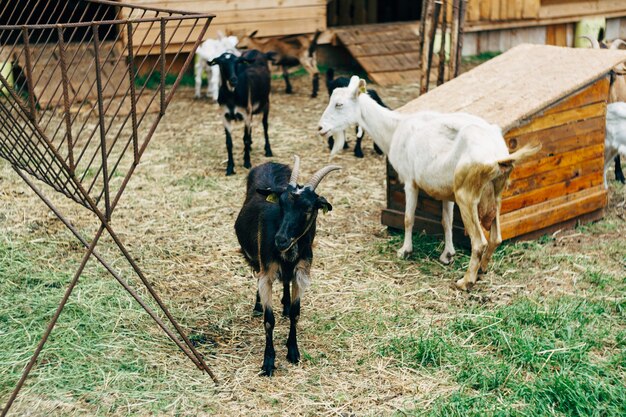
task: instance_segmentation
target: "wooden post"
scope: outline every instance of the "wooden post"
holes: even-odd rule
[[[426,0],[424,5],[425,9],[423,24],[423,38],[421,42],[422,46],[421,57],[420,91],[420,95],[425,93],[428,89],[428,64],[430,52],[429,48],[430,42],[430,37],[432,21],[432,17],[434,9],[434,0]]]
[[[441,29],[441,39],[439,55],[439,63],[437,85],[438,86],[444,83],[445,79],[445,53],[447,30],[447,14],[448,4],[447,0],[443,0],[443,9]]]
[[[448,79],[453,78],[457,72],[456,66],[457,62],[458,37],[459,23],[459,5],[461,0],[452,0],[453,4],[450,35],[450,56],[448,74]]]
[[[467,0],[460,0],[459,5],[459,13],[458,34],[458,38],[457,42],[455,71],[454,74],[451,74],[450,77],[457,77],[462,58],[463,41],[464,31],[464,26],[465,16],[467,8]]]

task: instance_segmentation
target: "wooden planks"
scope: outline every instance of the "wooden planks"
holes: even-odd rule
[[[133,4],[201,13],[212,13],[216,15],[209,27],[205,38],[216,38],[218,32],[232,32],[240,34],[247,33],[257,30],[259,37],[280,36],[315,32],[326,28],[326,0],[227,0],[223,1],[213,0],[185,0],[181,1],[169,0],[122,0]],[[190,51],[193,43],[199,34],[201,28],[195,28],[189,36],[189,30],[194,20],[182,21],[179,29],[175,31],[169,26],[165,36],[170,40],[166,53],[175,53],[182,47],[182,52]],[[136,34],[137,39],[147,38],[142,44],[150,44],[156,40],[158,48],[141,48],[134,51],[139,55],[158,54],[159,36],[159,25],[140,24]]]
[[[515,167],[510,177],[510,183],[503,195],[501,214],[503,239],[512,239],[545,231],[558,226],[562,227],[574,225],[577,219],[598,219],[607,203],[607,195],[603,185],[605,114],[609,87],[608,78],[604,77],[565,97],[534,115],[517,127],[506,132],[505,139],[511,151],[537,141],[542,143],[542,150],[530,160]],[[388,172],[387,209],[382,212],[383,223],[391,227],[403,228],[403,213],[405,201],[403,187],[393,169],[389,167]],[[441,233],[441,203],[420,192],[416,214],[415,231],[425,230],[430,233]],[[459,211],[455,210],[455,239],[463,229]]]
[[[363,25],[344,28],[339,28],[335,30],[337,37],[364,69],[373,81],[382,85],[390,85],[402,83],[416,83],[419,79],[418,67],[419,63],[419,38],[417,34],[417,23],[395,23],[391,24]]]

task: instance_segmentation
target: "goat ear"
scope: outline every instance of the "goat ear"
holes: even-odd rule
[[[278,54],[278,53],[274,51],[270,51],[266,53],[265,52],[265,57],[270,61],[273,63],[276,63],[276,58]]]
[[[316,208],[318,209],[322,209],[324,214],[325,214],[330,211],[332,211],[332,205],[323,197],[319,196],[317,199],[316,204]]]
[[[359,92],[359,83],[360,81],[358,76],[352,76],[349,83],[348,87],[347,87],[349,91],[355,98],[358,96]]]
[[[259,189],[255,190],[260,194],[266,197],[266,201],[273,203],[274,203],[278,202],[279,198],[279,192],[270,188],[264,189]]]
[[[359,79],[358,90],[358,91],[360,94],[365,93],[367,92],[366,87],[366,81],[363,79]]]

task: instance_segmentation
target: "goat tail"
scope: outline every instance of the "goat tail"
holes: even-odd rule
[[[318,39],[322,32],[318,29],[315,33],[308,50],[308,53],[309,57],[313,57],[314,54],[316,50],[318,43]]]
[[[498,160],[497,163],[502,174],[508,174],[512,170],[515,165],[539,152],[542,147],[540,143],[531,143],[526,145],[520,149],[508,155],[508,157]]]

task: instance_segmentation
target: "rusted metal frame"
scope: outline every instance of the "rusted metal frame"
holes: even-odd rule
[[[208,19],[203,28],[200,35],[194,44],[191,51],[183,65],[168,95],[165,100],[165,106],[167,107],[171,101],[174,93],[178,87],[182,78],[182,76],[186,71],[190,64],[193,58],[193,51],[196,50],[204,36],[212,19]],[[153,123],[153,127],[147,136],[143,150],[146,147],[148,142],[160,120],[160,115]],[[175,55],[167,71],[171,68],[174,62],[182,50],[182,45]],[[147,110],[154,100],[157,94],[154,94],[147,107]],[[183,44],[188,40],[193,30],[193,27],[189,32]],[[122,154],[115,165],[115,168],[120,163],[123,155]],[[102,196],[102,191],[96,200],[99,202]],[[147,113],[144,113],[141,118],[140,123]],[[197,23],[199,19],[195,22],[194,27]],[[173,33],[170,41],[174,35]],[[126,147],[128,147],[128,141]],[[127,119],[123,122],[125,123]],[[143,152],[138,153],[142,154]]]
[[[205,35],[212,20],[212,18],[209,18],[202,30],[200,36],[196,40],[181,69],[178,73],[177,77],[170,89],[170,93],[166,99],[166,108],[172,100],[174,93],[178,87],[182,79],[182,77],[189,67],[189,66],[194,58],[195,52]],[[190,37],[195,27],[199,21],[199,18],[187,35],[181,46],[174,56],[170,65],[167,70],[167,73],[171,69],[175,61],[181,53],[184,44],[186,44]]]
[[[94,134],[93,131],[86,144],[83,148],[77,160],[77,165],[82,159],[84,154],[87,150],[90,144]],[[90,161],[87,166],[90,167],[97,153],[96,151],[92,157]],[[87,117],[85,120],[78,134],[82,133],[83,129],[87,122]],[[147,78],[146,82],[138,95],[141,96],[147,84]],[[147,37],[148,32],[147,31],[142,40],[142,44]],[[147,56],[145,56],[141,63],[142,66],[145,63]],[[154,23],[153,21],[150,25],[150,29],[153,27]],[[151,71],[153,71],[156,65],[155,62]],[[81,182],[84,178],[84,175],[81,179]],[[154,47],[155,43],[151,46]],[[79,115],[77,114],[76,118]]]
[[[146,11],[153,11],[170,13],[175,14],[179,14],[184,16],[191,15],[195,15],[199,13],[193,12],[189,12],[175,9],[171,9],[155,7],[151,6],[147,7],[135,4],[129,5],[120,5],[120,3],[114,1],[104,0],[85,0],[88,2],[93,3],[95,2],[107,5],[115,5],[120,6],[123,8],[129,8],[138,9]]]
[[[27,148],[20,140],[20,136],[27,138],[32,135],[25,131],[24,127],[20,125],[12,114],[1,104],[0,108],[2,112],[6,113],[6,117],[2,117],[2,126],[6,128],[7,133],[6,138],[7,141],[12,140],[10,153],[13,159],[18,163],[28,167],[28,163],[23,161],[23,156],[27,149]],[[37,155],[38,148],[35,146],[36,151],[28,152],[28,156],[36,160],[34,165],[43,177],[47,172],[41,170],[43,158],[42,154]],[[8,122],[12,122],[12,130],[9,126]]]
[[[182,68],[173,85],[173,87],[168,95],[165,99],[165,108],[168,105],[185,72],[193,57],[193,53],[188,55],[189,59],[184,63]],[[130,143],[130,138],[116,162],[110,176],[111,178],[123,158],[124,154]],[[182,45],[174,56],[170,65],[166,70],[165,73],[169,73],[169,71],[172,67],[176,59],[182,50]],[[188,33],[182,44],[186,44],[194,29],[197,24],[199,19],[198,18]],[[114,144],[118,140],[123,128],[128,120],[128,116],[127,116],[114,140]],[[139,122],[140,124],[156,96],[156,94],[154,94]],[[207,28],[210,23],[210,19],[202,34],[198,39],[203,38]],[[170,42],[172,40],[176,32],[180,26],[177,26],[170,38]],[[96,200],[97,204],[102,199],[102,190]],[[200,42],[199,39],[192,48],[192,51],[196,49]],[[88,191],[91,192],[91,188],[94,184],[93,181]]]
[[[70,110],[69,87],[69,80],[67,74],[67,70],[65,61],[66,57],[65,52],[65,43],[63,39],[64,35],[62,26],[58,28],[59,44],[59,57],[61,69],[63,89],[64,107],[64,117],[66,125],[66,132],[68,152],[70,175],[75,175],[75,169],[73,153],[72,130]]]
[[[92,25],[96,72],[97,95],[98,103],[98,112],[100,135],[100,145],[102,160],[102,168],[104,187],[106,221],[110,221],[111,217],[111,208],[109,190],[109,185],[107,157],[107,151],[105,125],[103,103],[103,97],[100,62],[98,27],[96,24]]]
[[[35,124],[29,124],[31,121],[24,116],[28,113],[28,111],[25,106],[17,96],[12,88],[8,87],[8,83],[4,77],[0,73],[0,82],[4,85],[11,96],[12,100],[6,100],[5,102],[9,103],[16,113],[27,125],[31,126],[32,130],[36,131],[40,128]],[[47,161],[48,163],[45,169],[50,170],[54,159],[52,159]],[[18,122],[15,126],[21,126]],[[41,168],[44,168],[43,163]],[[28,136],[32,136],[30,133]]]
[[[125,19],[103,20],[98,21],[99,24],[106,25],[117,25],[124,24],[129,21],[136,23],[142,23],[157,22],[164,18],[169,21],[180,20],[200,19],[205,18],[214,18],[215,14],[205,13],[197,13],[178,15],[174,15],[176,11],[165,11],[165,13],[170,13],[170,16],[160,17],[146,17],[139,19]],[[90,21],[88,22],[83,22],[63,23],[62,25],[67,28],[89,27],[94,22]],[[32,25],[39,29],[54,29],[57,24],[41,24],[39,25]],[[16,25],[0,25],[0,30],[7,30],[14,29]],[[147,11],[158,11],[151,8]],[[118,6],[119,8],[119,3],[114,3]]]
[[[447,18],[448,0],[442,0],[443,4],[442,9],[443,7],[441,30],[441,38],[439,56],[438,74],[437,83],[437,87],[445,82],[445,51],[446,47],[447,27]]]
[[[83,34],[81,40],[76,42],[81,45],[85,42],[89,32],[87,29]],[[47,130],[49,124],[55,115],[53,110],[50,112],[50,116],[44,130]],[[73,63],[78,55],[79,51],[79,48],[77,48],[69,62]],[[77,91],[79,92],[88,76],[88,71],[86,71],[85,76],[83,80],[79,86]],[[54,54],[49,54],[46,63],[44,64],[44,68],[48,66]],[[82,52],[80,58],[82,60],[87,52],[89,48],[82,48]],[[47,90],[52,80],[51,76],[43,88],[44,91]],[[69,39],[69,43],[75,43],[73,38],[76,32],[75,28]],[[75,74],[79,70],[77,66],[73,71],[68,78],[73,79]],[[54,97],[59,89],[59,85],[58,84],[50,97]],[[87,9],[85,9],[80,17],[81,21],[84,17]],[[101,11],[98,7],[96,15]],[[73,9],[71,17],[72,17],[76,9]],[[44,48],[42,48],[41,55],[44,52]],[[58,106],[60,102],[56,102],[56,106]],[[60,25],[66,29],[65,25]],[[89,87],[93,89],[93,84]],[[56,66],[53,68],[56,69]],[[40,119],[43,120],[43,117]],[[54,140],[51,141],[54,143]]]
[[[86,204],[83,200],[79,200],[75,195],[79,190],[73,189],[74,193],[70,194],[63,191],[71,191],[68,189],[62,189],[54,184],[50,184],[47,180],[47,175],[39,170],[39,175],[33,170],[32,165],[20,163],[13,155],[13,150],[17,150],[17,145],[24,147],[15,132],[7,126],[8,118],[0,118],[1,126],[8,127],[4,131],[7,135],[5,137],[8,141],[11,136],[15,142],[12,144],[11,159],[14,161],[9,160],[15,169],[19,166],[23,165],[22,169],[51,186],[57,191],[67,196],[82,205]],[[42,158],[36,154],[40,152],[39,147],[35,147],[36,152],[30,153],[31,160],[35,162],[35,167],[41,166]],[[6,112],[6,108],[0,105],[0,109]],[[0,140],[0,147],[4,146],[7,149],[3,144],[4,142]],[[81,197],[79,193],[77,197]]]
[[[2,131],[5,135],[4,140],[0,140],[0,146],[2,146],[9,161],[18,165],[28,166],[28,162],[25,160],[24,155],[26,152],[26,148],[20,141],[19,130],[14,128],[16,127],[8,124],[16,121],[10,113],[7,117],[0,117],[0,126],[2,127]],[[1,112],[6,112],[5,107],[0,105]],[[30,152],[26,154],[30,157]],[[9,128],[13,127],[13,129]]]
[[[33,61],[33,67],[39,65],[41,58],[44,54],[45,48],[41,46],[38,57]],[[35,44],[40,44],[44,31],[41,31],[37,38]],[[47,38],[43,43],[48,44],[52,35],[53,31],[51,29]],[[43,75],[43,70],[38,78],[32,83],[37,86]],[[53,54],[49,54],[48,58],[43,66],[46,67],[52,59]],[[54,16],[54,12],[56,11],[56,7],[50,15],[47,21],[48,25]],[[47,88],[51,80],[51,77],[43,88],[44,92]],[[69,2],[65,2],[65,5],[61,13],[64,13]],[[43,113],[45,113],[45,108],[40,117],[39,123],[43,118]],[[76,9],[75,8],[69,18],[72,18]]]
[[[86,72],[81,82],[76,91],[79,92],[89,77],[89,68]],[[62,123],[60,123],[55,132],[51,137],[51,141],[54,143],[60,127]],[[77,110],[77,115],[79,114],[87,100],[82,100]],[[89,48],[84,47],[80,59],[81,60],[83,59]],[[46,126],[46,131],[55,114],[52,112],[49,120]],[[78,70],[78,66],[76,66],[73,72],[69,78],[72,79]],[[59,98],[56,103],[51,106],[56,107],[60,106],[60,102],[63,98]],[[72,66],[75,58],[79,52],[75,52],[74,56],[70,62],[69,62]],[[96,82],[95,83],[95,79],[88,87],[89,89],[93,89]],[[108,60],[113,50],[112,48],[107,55],[104,61]],[[86,116],[91,116],[92,113],[95,108],[95,105],[92,105],[90,113]],[[55,96],[59,88],[58,84],[55,90],[51,96]],[[105,36],[109,36],[111,29],[114,27],[110,26]],[[61,149],[62,142],[57,145]],[[83,132],[78,132],[77,137]],[[120,39],[117,39],[113,42],[116,42]],[[88,117],[85,120],[85,124],[88,118]]]
[[[199,353],[185,334],[158,295],[137,264],[117,235],[113,230],[109,222],[82,185],[75,177],[71,178],[95,214],[106,228],[109,234],[142,282],[176,330],[183,339],[188,347],[201,364],[203,368],[212,378],[217,384],[217,379],[208,367]],[[111,206],[111,211],[114,210],[124,189],[136,166],[132,165]],[[145,150],[147,143],[140,150],[140,158]],[[150,138],[157,126],[153,126]]]
[[[146,111],[142,115],[138,122],[138,126],[142,123],[143,119],[147,114],[150,107],[154,101],[157,95],[157,90],[152,94],[152,98],[148,101],[148,105],[146,107]],[[140,97],[146,89],[151,74],[153,74],[156,67],[156,61],[152,66],[152,67],[140,92]],[[117,142],[127,121],[129,117],[128,114],[112,143],[114,146]],[[168,43],[172,41],[181,24],[181,21],[178,21],[177,25],[173,30],[169,40],[165,41]],[[90,194],[96,182],[97,177],[100,172],[100,168],[89,186],[88,191]],[[96,202],[98,205],[103,195],[102,190],[96,200]],[[121,161],[123,154],[121,154],[120,157],[115,165],[117,167]],[[156,37],[152,44],[150,47],[150,52],[156,43]],[[189,32],[184,42],[188,40],[193,29],[189,31]],[[89,166],[92,164],[95,157],[95,153],[90,161]],[[121,100],[118,106],[118,112],[122,104]],[[110,179],[114,172],[115,171],[111,171]],[[143,61],[144,63],[147,58],[147,54]],[[110,127],[114,121],[112,120],[109,126]],[[128,92],[125,93],[124,100],[128,93]],[[196,21],[194,25],[197,24],[198,18]],[[161,63],[164,61],[160,60],[158,61]],[[172,63],[169,68],[174,64]],[[109,129],[107,128],[107,134]],[[163,114],[159,115],[162,117]],[[176,58],[178,55],[176,53]],[[169,100],[166,101],[169,103]],[[128,146],[128,142],[126,146]]]
[[[22,17],[27,9],[27,7],[23,7],[25,8],[22,8],[20,13],[16,20],[16,22],[20,22],[19,21]],[[7,20],[9,23],[13,18],[15,12],[16,12],[18,8],[14,8],[9,17]],[[40,0],[37,0],[35,6],[36,7],[33,7],[31,11],[31,16],[34,11],[34,10],[39,3]],[[13,25],[14,27],[19,25]]]
[[[0,414],[0,417],[5,417],[23,385],[28,375],[35,364],[40,353],[55,325],[68,300],[96,246],[105,229],[103,224],[99,229],[89,246],[73,278],[70,282],[61,301],[39,343],[29,362],[25,368],[21,377],[14,389],[5,407]]]
[[[92,254],[101,264],[124,288],[140,305],[166,334],[181,350],[199,369],[203,369],[196,357],[190,352],[187,349],[161,319],[156,314],[152,308],[147,305],[139,295],[112,267],[95,249]],[[88,249],[89,243],[71,223],[54,205],[32,181],[22,172],[18,169],[14,167],[14,169],[18,174],[27,184],[40,198],[46,205],[65,225],[83,245]]]
[[[47,148],[55,157],[49,159],[59,165],[69,173],[69,167],[63,158],[63,157],[56,148],[49,140],[45,134],[37,124],[30,124],[31,128],[35,131],[39,139],[44,143]],[[8,89],[10,94],[22,110],[23,111],[18,113],[27,124],[30,121],[22,116],[27,113],[27,111],[15,95],[12,89]],[[93,207],[92,201],[90,201],[89,196],[85,196],[84,190],[76,179],[75,177],[71,177],[73,182],[80,191],[86,202],[88,202],[90,207]],[[0,73],[0,81],[4,80]],[[49,183],[47,180],[43,182]]]
[[[127,26],[128,37],[127,42],[128,55],[127,53],[127,60],[129,79],[131,107],[131,124],[132,130],[133,152],[134,163],[137,164],[139,161],[138,146],[138,130],[136,110],[135,72],[133,44],[132,40],[133,36],[133,30],[132,23],[128,21]]]
[[[160,40],[161,38],[160,47],[160,68],[161,72],[160,77],[160,113],[162,117],[165,112],[165,80],[166,76],[165,69],[165,21],[161,19],[160,26]]]
[[[464,28],[465,16],[467,8],[467,0],[460,0],[459,5],[459,13],[458,36],[457,47],[455,59],[456,61],[455,67],[455,71],[453,75],[456,78],[458,74],[462,58],[462,53],[464,32]]]
[[[31,60],[30,51],[30,46],[28,38],[28,29],[25,25],[22,29],[22,37],[24,40],[24,58],[26,61],[26,81],[28,85],[28,105],[30,108],[30,117],[34,124],[36,123],[37,117],[37,110],[35,107],[35,87],[33,84],[32,75],[33,77],[33,68]]]

